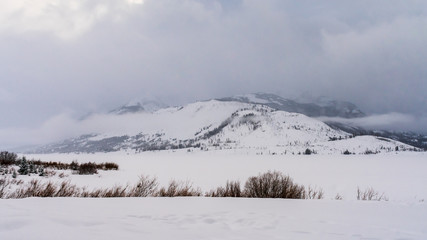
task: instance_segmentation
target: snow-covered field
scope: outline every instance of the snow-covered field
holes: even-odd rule
[[[97,187],[103,187],[128,184],[133,185],[141,174],[157,177],[161,185],[166,185],[171,179],[180,180],[188,180],[205,191],[224,185],[227,180],[239,180],[243,183],[249,177],[271,170],[277,170],[289,175],[298,183],[308,186],[319,187],[324,190],[326,199],[333,199],[338,193],[346,200],[356,200],[356,192],[358,187],[362,189],[371,187],[387,196],[390,201],[417,202],[427,200],[427,153],[421,152],[409,152],[387,153],[372,155],[344,155],[340,154],[330,155],[255,155],[256,150],[245,154],[241,152],[234,153],[234,150],[186,152],[186,150],[174,151],[147,152],[138,154],[127,154],[123,152],[88,154],[61,154],[27,155],[28,158],[40,159],[44,161],[55,161],[70,162],[74,160],[81,162],[115,162],[119,164],[119,171],[100,171],[98,175],[89,176],[81,175],[72,175],[70,171],[66,171],[66,177],[60,179],[58,175],[50,179],[62,180],[68,180],[80,186]]]
[[[250,199],[210,198],[201,197],[185,198],[147,198],[91,199],[65,198],[43,199],[36,198],[0,200],[0,239],[427,239],[427,153],[417,152],[398,152],[367,155],[318,154],[314,155],[257,155],[255,150],[251,152],[238,152],[234,150],[189,152],[182,150],[178,151],[145,152],[138,154],[122,152],[113,153],[25,155],[42,161],[117,162],[121,168],[117,171],[101,171],[96,175],[74,175],[67,171],[62,179],[58,175],[44,180],[60,181],[68,180],[82,187],[110,187],[116,185],[135,184],[140,174],[157,177],[162,187],[172,179],[191,181],[205,192],[222,185],[228,180],[240,180],[243,184],[247,178],[269,170],[277,170],[290,175],[296,183],[324,189],[325,195],[324,200]],[[388,197],[389,201],[356,201],[357,187],[363,189],[371,187]],[[344,200],[333,200],[338,193]],[[30,180],[29,176],[17,176],[21,179]]]
[[[295,239],[427,239],[427,203],[406,204],[391,202],[316,200],[204,198],[133,198],[111,199],[45,199],[34,198],[19,200],[2,200],[0,206],[0,239],[18,239],[164,239]]]

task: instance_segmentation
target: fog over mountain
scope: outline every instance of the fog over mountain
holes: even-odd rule
[[[44,0],[30,1],[0,1],[0,147],[55,141],[76,133],[73,127],[81,117],[89,113],[106,113],[123,105],[134,99],[158,99],[170,106],[182,105],[199,100],[228,97],[255,92],[270,92],[289,99],[296,99],[303,94],[315,98],[322,96],[355,104],[368,117],[357,120],[361,125],[377,127],[387,125],[388,129],[427,132],[427,30],[427,2],[418,0],[341,1],[231,0],[144,0],[70,1]]]

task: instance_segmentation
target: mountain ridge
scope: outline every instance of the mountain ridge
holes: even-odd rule
[[[250,93],[252,94],[239,95],[231,97],[220,98],[216,100],[223,101],[236,101],[240,102],[258,104],[262,104],[278,110],[301,113],[310,117],[319,117],[323,116],[330,117],[357,118],[367,116],[354,104],[349,102],[343,101],[334,100],[324,101],[320,98],[316,99],[321,103],[311,102],[299,102],[296,100],[288,99],[274,94],[266,93]]]
[[[389,139],[385,140],[372,136],[355,137],[351,134],[339,129],[334,129],[319,120],[301,114],[282,111],[264,105],[231,101],[208,100],[210,101],[197,102],[181,107],[173,107],[160,109],[154,112],[139,112],[131,114],[119,114],[108,118],[114,118],[118,125],[116,129],[131,129],[129,131],[101,132],[83,135],[79,137],[48,145],[35,150],[36,153],[69,152],[96,152],[129,151],[139,152],[144,151],[181,149],[186,148],[190,151],[223,150],[248,151],[259,154],[271,153],[282,154],[302,154],[308,149],[314,153],[334,154],[346,152],[353,153],[373,153],[400,150],[410,150],[414,147]],[[130,128],[129,124],[135,124],[134,128]]]

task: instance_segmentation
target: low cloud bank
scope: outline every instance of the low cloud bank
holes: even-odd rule
[[[38,127],[34,128],[12,128],[0,129],[0,148],[3,149],[17,148],[18,149],[23,146],[34,146],[47,144],[86,134],[97,133],[108,133],[112,134],[117,133],[125,133],[135,131],[141,126],[141,117],[136,117],[139,115],[120,115],[120,116],[105,114],[94,114],[83,120],[78,120],[72,117],[72,113],[62,113],[51,118]]]
[[[323,117],[317,118],[322,121],[335,122],[341,123],[349,125],[356,127],[361,127],[370,130],[380,130],[403,131],[412,131],[422,133],[427,133],[427,116],[416,116],[408,114],[404,114],[395,112],[391,112],[391,113],[371,115],[366,117],[349,119],[344,118],[330,117]]]

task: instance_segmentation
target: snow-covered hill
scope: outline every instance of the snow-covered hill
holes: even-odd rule
[[[388,138],[408,144],[415,147],[427,150],[427,135],[421,133],[411,132],[388,131],[381,128],[375,129],[365,129],[364,127],[346,123],[342,121],[338,121],[338,119],[346,119],[366,117],[368,116],[363,112],[354,104],[350,102],[337,100],[326,97],[313,97],[308,95],[302,96],[296,99],[288,99],[274,94],[264,93],[253,93],[249,94],[217,99],[221,101],[234,101],[264,105],[272,108],[276,110],[281,110],[289,112],[297,112],[312,117],[320,117],[320,119],[333,128],[344,131],[356,136],[360,136],[373,135],[384,138]]]
[[[301,114],[279,111],[264,105],[230,101],[209,100],[211,101],[197,102],[181,107],[164,108],[153,112],[142,111],[129,114],[119,114],[95,115],[83,121],[97,121],[101,125],[107,122],[115,128],[100,130],[72,139],[42,147],[34,151],[39,153],[62,152],[107,152],[125,150],[138,152],[143,151],[187,148],[191,151],[222,150],[227,149],[250,151],[259,154],[292,154],[315,153],[375,153],[387,151],[404,150],[412,149],[412,147],[393,140],[371,136],[355,137],[346,132],[333,129],[320,121]]]

